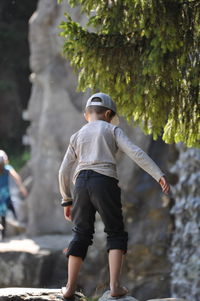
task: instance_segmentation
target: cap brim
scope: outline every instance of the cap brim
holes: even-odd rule
[[[112,118],[111,123],[113,125],[118,126],[120,122],[119,123],[119,118],[117,114]]]

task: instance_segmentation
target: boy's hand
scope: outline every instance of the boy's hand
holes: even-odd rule
[[[28,192],[24,185],[20,187],[20,190],[24,198],[27,198],[28,196]]]
[[[66,220],[71,221],[71,211],[72,205],[64,207],[64,216]]]
[[[164,176],[162,176],[159,181],[160,187],[161,185],[162,190],[164,193],[168,194],[170,190],[170,186]]]

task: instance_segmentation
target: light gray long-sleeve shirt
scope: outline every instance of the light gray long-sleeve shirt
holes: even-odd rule
[[[106,175],[118,179],[116,167],[117,162],[115,158],[118,150],[120,150],[125,153],[143,169],[153,177],[157,182],[164,174],[150,157],[140,148],[134,144],[132,142],[127,136],[122,129],[107,122],[100,120],[95,120],[97,121],[90,122],[85,125],[77,132],[71,136],[69,145],[59,171],[59,185],[61,194],[64,200],[71,200],[70,184],[71,172],[74,162],[78,163],[73,176],[73,182],[74,184],[78,175],[81,170],[92,170],[104,175]]]

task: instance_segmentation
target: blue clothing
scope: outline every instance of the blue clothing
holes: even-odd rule
[[[12,168],[13,167],[9,165],[5,165],[4,168],[3,172],[0,175],[0,216],[6,216],[6,214],[10,200],[10,196],[9,181],[9,177],[10,171]]]

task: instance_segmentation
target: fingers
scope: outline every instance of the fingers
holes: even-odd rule
[[[27,198],[28,196],[28,192],[26,188],[22,186],[21,191],[22,194],[24,198]]]
[[[168,194],[170,190],[170,187],[167,182],[163,187],[162,185],[162,191],[167,194]]]
[[[66,220],[71,221],[71,215],[66,213],[65,212],[64,216]]]
[[[170,190],[170,186],[166,180],[165,177],[161,177],[159,182],[161,186],[163,192],[167,194],[168,194]]]
[[[71,221],[71,206],[68,206],[64,207],[64,216],[66,220]]]

